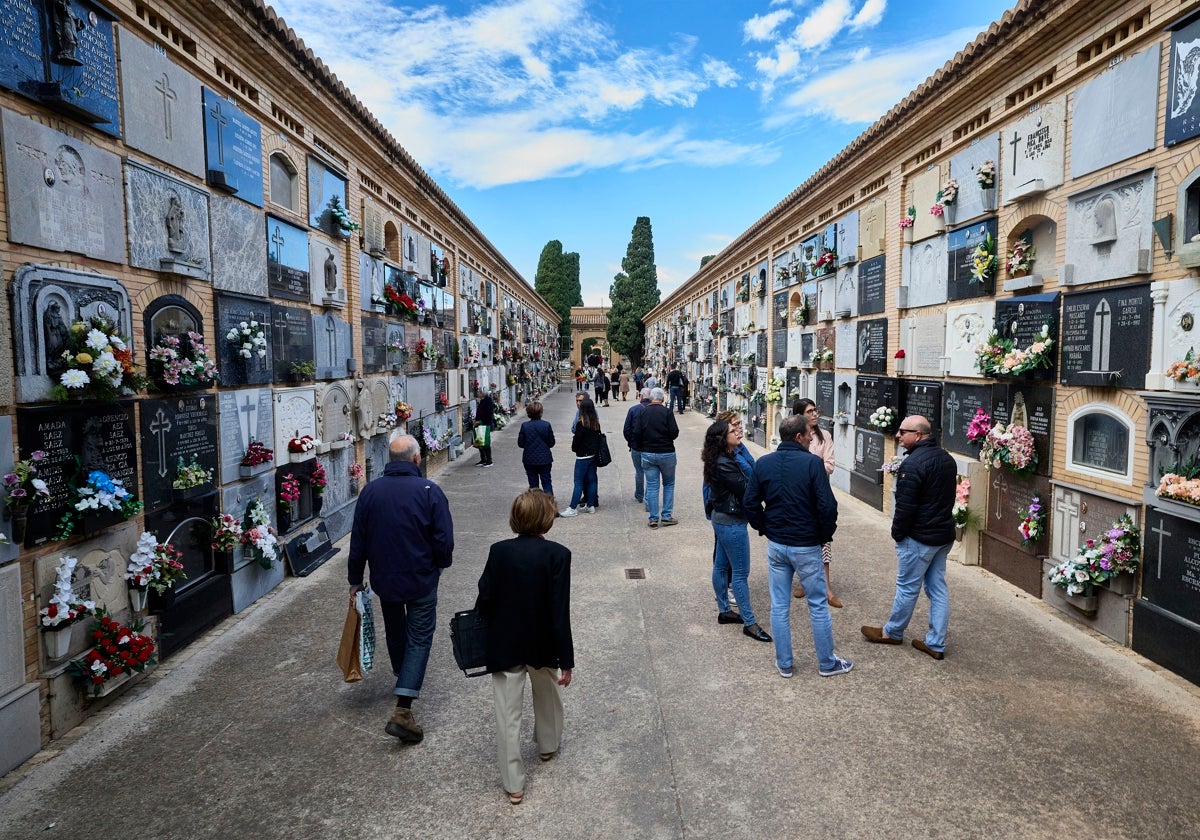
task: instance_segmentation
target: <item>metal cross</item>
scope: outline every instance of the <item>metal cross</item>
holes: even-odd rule
[[[150,430],[158,440],[159,472],[160,478],[165,478],[168,473],[166,446],[166,433],[171,430],[172,424],[161,406],[157,411],[154,419],[150,425]]]
[[[223,129],[229,122],[227,117],[221,113],[221,101],[217,100],[209,111],[209,116],[213,119],[216,124],[216,131],[218,166],[224,168],[223,149]]]
[[[1014,136],[1010,144],[1013,148],[1013,175],[1015,176],[1017,172],[1017,146],[1021,141],[1019,132],[1014,129]]]
[[[164,122],[164,137],[167,141],[172,140],[172,112],[171,103],[178,98],[176,92],[171,89],[168,75],[164,72],[161,78],[155,84],[155,89],[163,96]]]

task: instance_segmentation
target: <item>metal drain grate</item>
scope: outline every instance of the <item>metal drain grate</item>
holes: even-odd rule
[[[625,579],[636,580],[645,580],[646,578],[645,570],[642,568],[629,568],[625,569]]]

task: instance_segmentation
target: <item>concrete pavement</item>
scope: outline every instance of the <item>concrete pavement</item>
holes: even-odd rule
[[[437,634],[422,697],[413,707],[426,740],[408,748],[382,732],[393,701],[381,626],[376,669],[361,684],[342,684],[334,659],[346,603],[345,550],[308,578],[294,578],[160,667],[84,726],[0,782],[0,840],[34,837],[474,838],[1059,837],[1200,837],[1200,690],[1060,617],[1056,612],[978,568],[950,565],[951,627],[946,661],[936,662],[911,648],[867,645],[857,627],[884,621],[893,596],[894,556],[884,515],[841,493],[833,582],[846,608],[833,611],[836,651],[856,664],[852,674],[819,679],[804,605],[792,608],[797,676],[784,681],[773,666],[773,646],[747,639],[736,625],[718,626],[710,581],[712,534],[701,510],[699,448],[707,421],[693,412],[682,417],[675,528],[651,530],[633,496],[633,471],[619,431],[630,402],[599,409],[615,460],[600,472],[600,511],[557,522],[549,536],[573,549],[572,611],[577,663],[574,683],[565,691],[566,723],[561,755],[545,765],[537,761],[528,698],[524,734],[529,774],[524,805],[510,806],[498,785],[490,680],[464,678],[454,665],[446,625],[453,610],[470,607],[489,544],[507,537],[508,503],[526,484],[515,440],[519,417],[495,439],[495,469],[475,469],[473,455],[452,463],[438,479],[451,501],[456,527],[455,563],[442,578]],[[555,487],[563,505],[570,494],[572,392],[560,391],[544,401],[557,435]],[[769,627],[764,540],[752,535],[751,600],[763,626]],[[909,631],[924,634],[928,602],[922,599]],[[645,580],[626,579],[629,568],[645,569]]]

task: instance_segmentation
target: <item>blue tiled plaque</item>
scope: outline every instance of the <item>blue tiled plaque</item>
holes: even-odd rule
[[[244,113],[232,102],[205,88],[203,96],[207,183],[215,188],[234,195],[260,208],[263,204],[262,140],[260,124]]]

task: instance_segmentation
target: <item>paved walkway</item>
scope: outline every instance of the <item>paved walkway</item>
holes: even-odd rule
[[[106,711],[0,783],[0,838],[351,838],[504,838],[1045,837],[1200,837],[1200,691],[1086,631],[980,569],[950,565],[951,631],[946,661],[936,662],[910,648],[868,646],[857,633],[860,623],[881,623],[891,602],[895,561],[884,516],[842,493],[833,582],[847,607],[833,612],[837,650],[856,664],[852,674],[822,680],[816,673],[806,615],[792,611],[798,672],[784,681],[773,667],[773,648],[717,623],[709,579],[712,535],[700,508],[698,451],[706,421],[694,413],[681,418],[677,528],[651,531],[633,498],[631,465],[619,439],[627,402],[599,409],[617,459],[600,473],[600,513],[557,522],[550,536],[574,550],[572,610],[578,669],[566,695],[566,734],[559,758],[538,763],[526,711],[527,797],[520,807],[509,806],[498,785],[490,681],[464,678],[454,667],[446,624],[452,611],[470,606],[489,543],[505,537],[509,500],[525,486],[513,424],[495,440],[495,469],[477,470],[472,456],[451,464],[440,478],[455,512],[457,549],[454,566],[442,577],[439,627],[417,716],[427,732],[423,744],[406,748],[382,731],[393,702],[385,658],[363,683],[344,685],[333,661],[346,603],[344,551],[307,579],[294,579],[161,666]],[[560,436],[555,476],[560,497],[570,491],[569,427],[574,402],[569,391],[548,397],[546,415]],[[751,589],[755,609],[767,624],[765,541],[753,537]],[[927,602],[922,601],[911,629],[924,628]],[[645,568],[646,580],[626,580],[626,568]]]

